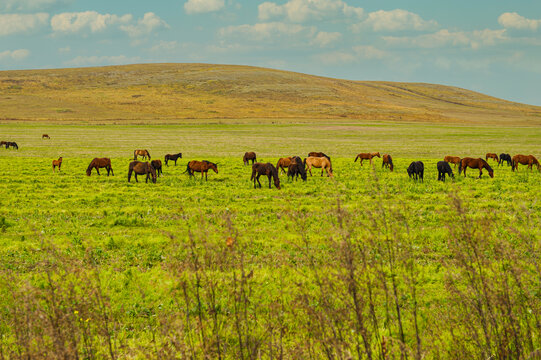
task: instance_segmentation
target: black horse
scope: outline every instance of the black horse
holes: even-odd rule
[[[500,155],[499,162],[499,166],[501,165],[503,166],[504,161],[506,161],[508,166],[511,166],[512,164],[512,160],[510,154],[502,153]]]
[[[177,153],[179,154],[166,154],[164,160],[167,167],[168,165],[168,161],[174,161],[176,167],[177,160],[178,158],[182,158],[182,153]]]
[[[5,142],[5,148],[8,149],[9,147],[16,148],[14,149],[18,150],[18,146],[17,143],[13,142]]]
[[[291,181],[294,177],[296,181],[297,179],[298,181],[298,177],[300,174],[302,180],[305,181],[307,180],[307,174],[305,168],[305,167],[301,158],[297,156],[294,156],[291,161],[290,165],[289,165],[287,174],[288,178],[291,177]]]
[[[411,179],[413,177],[414,181],[419,179],[423,182],[424,182],[423,178],[424,170],[424,164],[420,161],[415,161],[417,162],[412,162],[409,166],[407,170],[408,175]]]
[[[439,161],[437,164],[438,174],[438,181],[445,181],[445,176],[446,174],[450,176],[450,177],[454,179],[454,175],[450,166],[448,162],[443,161]]]

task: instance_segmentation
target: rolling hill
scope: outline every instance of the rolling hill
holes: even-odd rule
[[[351,81],[255,67],[199,64],[140,64],[134,65],[68,69],[0,71],[0,121],[33,121],[111,123],[156,123],[204,121],[210,119],[245,121],[313,121],[319,119],[337,119],[351,121],[410,121],[530,126],[541,126],[541,107],[521,104],[503,100],[460,88],[424,83],[403,83],[379,81]]]

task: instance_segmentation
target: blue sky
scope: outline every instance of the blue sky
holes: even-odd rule
[[[513,2],[497,0],[489,1],[368,0],[364,1],[342,0],[163,0],[146,1],[99,0],[0,0],[0,70],[74,67],[153,62],[196,62],[261,66],[345,79],[423,82],[453,85],[520,102],[541,105],[541,1],[517,0]]]

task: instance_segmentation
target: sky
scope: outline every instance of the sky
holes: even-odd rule
[[[162,62],[231,64],[259,66],[343,79],[420,82],[457,86],[509,100],[541,106],[541,1],[527,0],[456,0],[452,1],[424,0],[271,0],[156,0],[150,1],[122,0],[0,0],[0,70],[78,67]]]

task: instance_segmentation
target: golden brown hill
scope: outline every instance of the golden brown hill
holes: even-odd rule
[[[0,72],[0,120],[20,120],[114,122],[183,122],[187,119],[274,119],[281,119],[301,121],[323,119],[414,121],[519,125],[541,125],[541,107],[510,102],[459,88],[432,84],[342,80],[256,67],[200,64],[141,64],[135,65],[69,69],[6,71]]]

